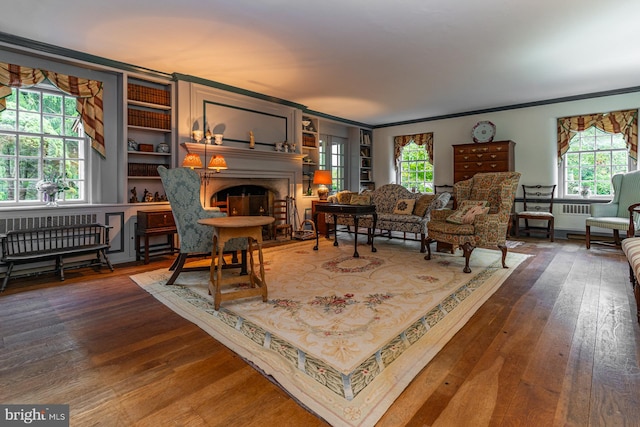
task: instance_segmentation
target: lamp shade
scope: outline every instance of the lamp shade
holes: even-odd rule
[[[314,173],[313,184],[319,184],[328,185],[332,184],[332,178],[331,171],[327,170],[316,170]]]
[[[213,155],[208,165],[209,170],[210,169],[214,169],[218,172],[224,169],[228,169],[226,162],[223,156],[219,155]]]
[[[197,168],[202,168],[203,166],[202,161],[199,155],[195,153],[188,153],[184,159],[182,163],[182,167],[187,167],[192,169]]]

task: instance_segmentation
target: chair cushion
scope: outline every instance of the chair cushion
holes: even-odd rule
[[[553,214],[549,212],[537,211],[523,211],[516,214],[520,217],[524,217],[540,219],[549,219],[554,218]]]
[[[589,226],[598,227],[607,229],[628,230],[629,228],[629,218],[611,217],[590,217],[586,219],[586,225]]]

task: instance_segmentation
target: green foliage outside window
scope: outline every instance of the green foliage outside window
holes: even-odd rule
[[[434,193],[433,174],[433,166],[428,159],[428,154],[424,146],[417,145],[412,142],[403,147],[400,163],[400,184],[409,190],[422,193]]]
[[[64,200],[82,199],[85,179],[85,142],[78,124],[78,114],[76,110],[76,99],[46,86],[41,87],[12,89],[12,94],[6,98],[6,109],[0,113],[0,202],[39,201],[42,196],[36,189],[36,183],[40,180],[55,176],[67,177],[68,188],[64,193]]]
[[[588,188],[593,196],[613,196],[613,190],[611,184],[611,177],[617,173],[623,173],[628,171],[628,154],[625,141],[622,134],[611,134],[592,127],[582,132],[578,132],[571,140],[569,149],[565,156],[564,162],[565,166],[565,195],[579,195],[582,188]]]

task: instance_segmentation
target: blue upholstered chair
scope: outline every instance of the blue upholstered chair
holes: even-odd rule
[[[640,170],[631,172],[621,174],[617,174],[612,177],[612,183],[614,191],[614,197],[611,202],[604,204],[592,204],[590,208],[591,210],[591,216],[586,219],[586,246],[589,250],[591,242],[591,227],[596,227],[613,230],[615,244],[620,245],[619,231],[626,231],[627,237],[631,237],[630,218],[629,206],[640,202]],[[636,230],[640,227],[640,215],[634,214],[633,222]]]
[[[199,175],[193,170],[186,168],[169,169],[159,165],[158,169],[166,194],[171,206],[179,238],[180,249],[178,257],[170,269],[174,272],[166,284],[171,286],[181,272],[210,269],[209,267],[191,268],[184,268],[185,261],[191,256],[211,256],[213,241],[213,227],[199,224],[198,219],[227,216],[217,208],[204,209],[200,202],[200,189],[201,183]],[[246,239],[232,239],[224,246],[224,252],[236,253],[242,251],[242,263],[239,267],[246,271]]]

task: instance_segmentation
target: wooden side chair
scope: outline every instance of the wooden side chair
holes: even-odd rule
[[[554,216],[553,212],[554,196],[556,185],[526,185],[522,184],[523,194],[523,210],[515,213],[515,236],[519,236],[521,231],[529,237],[531,232],[544,234],[552,242],[554,242]],[[546,222],[546,226],[530,225],[529,220]],[[520,219],[524,220],[525,228],[520,228]]]
[[[283,234],[289,239],[292,237],[293,229],[289,216],[289,199],[275,199],[273,202],[273,216],[275,220],[272,226],[272,235],[275,240],[279,234]]]

